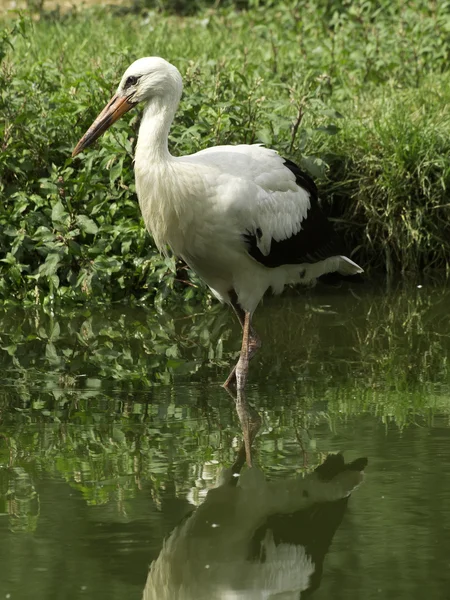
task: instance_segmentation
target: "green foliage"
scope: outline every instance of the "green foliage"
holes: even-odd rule
[[[159,257],[144,229],[135,197],[132,157],[139,121],[139,109],[121,120],[94,147],[73,161],[69,156],[76,142],[108,100],[124,68],[136,57],[158,53],[178,65],[185,79],[185,92],[171,137],[171,150],[176,154],[190,153],[217,143],[263,142],[294,158],[317,178],[325,204],[364,267],[395,270],[448,269],[450,252],[448,185],[450,75],[448,71],[450,48],[448,32],[449,2],[326,2],[251,2],[249,10],[240,12],[228,6],[181,19],[156,12],[128,13],[123,9],[73,11],[64,15],[42,13],[38,23],[23,18],[6,26],[0,38],[0,198],[0,298],[33,301],[140,298],[160,300],[175,290],[174,297],[202,299],[204,291],[179,263]]]
[[[361,120],[349,118],[339,137],[330,142],[334,155],[330,161],[330,175],[336,182],[329,185],[336,213],[340,204],[348,203],[348,197],[353,199],[351,206],[344,207],[342,218],[349,222],[349,235],[357,242],[355,231],[359,228],[364,237],[360,242],[361,263],[371,262],[375,266],[384,265],[389,274],[400,268],[411,272],[436,268],[449,268],[450,206],[448,199],[448,186],[450,182],[450,165],[448,161],[448,133],[450,129],[450,84],[441,80],[430,81],[426,89],[398,91],[394,96],[381,98],[372,102],[365,112],[366,127],[361,128]],[[353,147],[353,154],[344,155],[343,148]]]

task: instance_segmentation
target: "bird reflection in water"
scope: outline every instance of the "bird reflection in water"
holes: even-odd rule
[[[245,463],[252,465],[251,446],[260,425],[259,416],[247,404],[242,392],[236,399],[236,407],[243,430],[244,441],[233,466],[222,471],[217,486],[209,491],[204,502],[180,524],[174,530],[165,541],[157,559],[151,564],[143,596],[143,600],[269,600],[273,599],[296,600],[305,598],[321,584],[323,562],[334,535],[343,518],[350,495],[362,482],[367,459],[361,458],[346,464],[341,454],[332,454],[313,472],[305,476],[268,482],[260,469],[254,466],[243,469]]]

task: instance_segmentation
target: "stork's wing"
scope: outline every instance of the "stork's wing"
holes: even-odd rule
[[[269,251],[266,255],[258,244],[258,237],[259,231],[247,231],[243,236],[248,247],[248,251],[251,256],[266,267],[273,268],[286,264],[314,263],[325,259],[329,257],[345,253],[338,237],[335,233],[331,224],[322,211],[318,203],[318,195],[317,188],[313,180],[292,161],[285,159],[284,164],[286,175],[290,172],[295,176],[295,181],[298,188],[299,201],[305,193],[309,196],[309,205],[303,218],[291,235],[278,239],[271,237]],[[280,200],[279,212],[283,212],[283,207]]]
[[[248,253],[256,260],[267,267],[273,268],[286,264],[312,263],[337,255],[345,254],[330,223],[322,212],[318,203],[317,189],[312,179],[294,163],[281,157],[273,150],[256,145],[240,145],[236,146],[218,146],[181,159],[197,165],[212,168],[211,176],[214,180],[211,185],[217,192],[225,219],[241,238]]]

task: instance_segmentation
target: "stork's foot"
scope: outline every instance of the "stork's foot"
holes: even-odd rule
[[[243,356],[244,353],[242,351],[238,362],[232,370],[226,381],[224,382],[223,387],[228,390],[243,389],[247,378],[249,362],[260,348],[262,344],[258,335],[252,329],[251,335],[249,340],[247,357]],[[239,376],[237,373],[239,367]]]

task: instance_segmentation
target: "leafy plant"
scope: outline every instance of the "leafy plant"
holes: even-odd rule
[[[448,189],[449,117],[450,78],[449,74],[448,3],[406,2],[317,2],[253,3],[248,11],[236,11],[231,5],[182,18],[158,12],[127,13],[94,9],[57,14],[44,12],[37,23],[25,18],[5,25],[0,44],[1,123],[0,184],[0,297],[5,301],[37,302],[140,299],[159,302],[166,297],[205,300],[205,290],[181,263],[160,258],[143,226],[135,196],[132,156],[139,123],[139,110],[122,120],[80,159],[70,159],[71,149],[110,96],[123,69],[137,56],[155,54],[166,56],[182,70],[186,89],[170,138],[172,153],[183,154],[221,143],[262,142],[293,158],[317,178],[324,206],[366,269],[385,269],[389,272],[449,269],[450,246]]]

